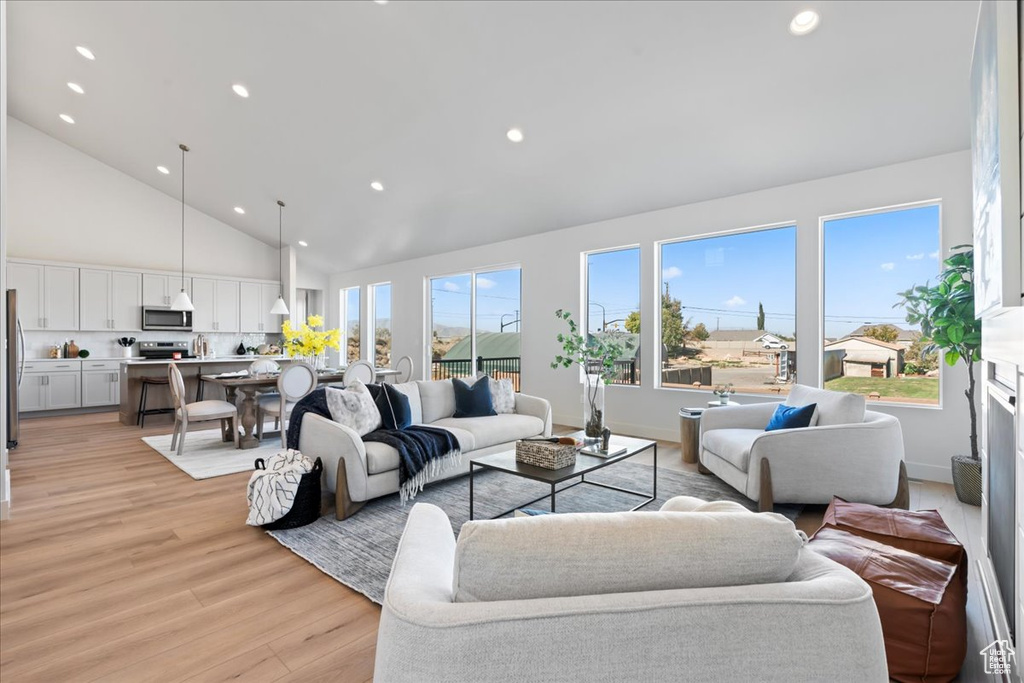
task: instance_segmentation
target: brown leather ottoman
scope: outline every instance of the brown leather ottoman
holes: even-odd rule
[[[809,548],[848,567],[871,585],[881,620],[890,676],[896,681],[934,683],[950,681],[958,675],[966,654],[966,553],[935,511],[913,512],[880,508],[834,499],[825,515],[823,527],[812,538]]]

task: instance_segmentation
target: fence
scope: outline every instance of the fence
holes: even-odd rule
[[[662,385],[686,385],[691,386],[697,382],[702,386],[712,386],[712,368],[709,366],[701,366],[699,367],[673,368],[667,368],[662,370]]]
[[[639,364],[636,358],[625,360],[616,360],[614,366],[614,372],[608,383],[613,384],[635,385],[639,383]],[[596,374],[600,372],[602,366],[598,363],[594,363],[588,366],[588,372],[592,374]]]
[[[460,377],[472,376],[478,371],[485,373],[496,379],[511,379],[515,391],[520,391],[520,357],[502,357],[490,358],[478,357],[475,362],[469,359],[444,359],[431,361],[431,377],[436,380]]]

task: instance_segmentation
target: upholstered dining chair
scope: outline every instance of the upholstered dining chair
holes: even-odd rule
[[[411,356],[405,355],[398,359],[394,367],[395,371],[399,373],[395,378],[395,381],[399,383],[404,383],[412,380],[414,371],[414,363]]]
[[[358,360],[348,365],[343,376],[343,382],[346,386],[350,384],[352,380],[358,379],[365,384],[370,384],[374,382],[376,378],[376,371],[373,365],[369,362],[365,360]]]
[[[181,373],[173,361],[168,368],[168,378],[174,406],[175,423],[170,450],[176,451],[179,456],[183,454],[185,437],[190,423],[216,421],[221,423],[223,441],[233,440],[237,448],[239,440],[239,424],[237,407],[227,401],[215,400],[204,400],[186,404],[184,383]]]
[[[275,418],[275,429],[279,426],[282,448],[287,448],[286,438],[287,434],[285,422],[297,402],[312,392],[317,387],[317,377],[315,369],[307,363],[294,363],[284,367],[277,380],[277,393],[260,397],[257,408],[257,438],[262,440],[265,418],[270,416]]]

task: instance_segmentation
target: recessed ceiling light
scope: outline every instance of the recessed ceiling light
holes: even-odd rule
[[[506,135],[509,140],[516,143],[524,141],[524,135],[522,131],[518,128],[512,128],[507,131]]]
[[[157,170],[161,173],[165,175],[169,174],[169,169],[163,166],[156,166]]]
[[[791,22],[789,28],[790,32],[794,35],[805,35],[815,30],[820,25],[820,17],[816,11],[812,10],[805,10],[798,13]]]
[[[234,206],[234,211],[238,214],[245,214],[245,212],[244,208],[236,206],[235,208]]]
[[[70,115],[66,114],[60,114],[60,118],[65,122],[69,124],[73,124],[76,122],[75,121]]]
[[[389,3],[387,2],[390,0],[374,0],[375,4],[381,5],[385,5]]]
[[[78,94],[84,94],[84,90],[79,84],[71,82],[67,82],[67,87],[74,92]]]
[[[249,98],[249,91],[244,85],[240,84],[234,84],[231,89],[239,96],[243,98]]]
[[[89,60],[95,60],[95,57],[93,53],[89,48],[82,46],[77,46],[76,49],[79,54],[85,58]]]
[[[308,243],[307,242],[303,240],[299,240],[298,243],[300,246],[304,247],[308,247]]]
[[[384,190],[384,185],[379,181],[374,181],[370,183],[370,187],[374,190],[380,192]]]

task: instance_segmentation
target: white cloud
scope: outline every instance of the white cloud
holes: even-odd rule
[[[729,307],[737,307],[745,305],[747,302],[742,298],[738,295],[735,295],[723,303]]]
[[[491,279],[487,278],[483,276],[477,276],[476,281],[476,286],[481,289],[490,289],[496,286],[497,282]]]
[[[895,263],[891,262],[887,262],[889,263],[883,263],[880,265],[881,269],[886,271],[890,271],[894,270],[895,266]]]
[[[907,260],[915,261],[924,259],[925,255],[924,253],[919,253],[915,254],[911,254],[906,256]]]
[[[450,292],[456,292],[460,291],[459,285],[453,282],[449,281],[445,281],[443,285],[443,290]]]
[[[930,258],[938,260],[940,256],[940,252],[939,251],[935,251],[929,254]]]
[[[663,272],[662,276],[663,280],[667,280],[674,279],[680,277],[683,273],[681,269],[675,266],[671,266],[662,270]]]

